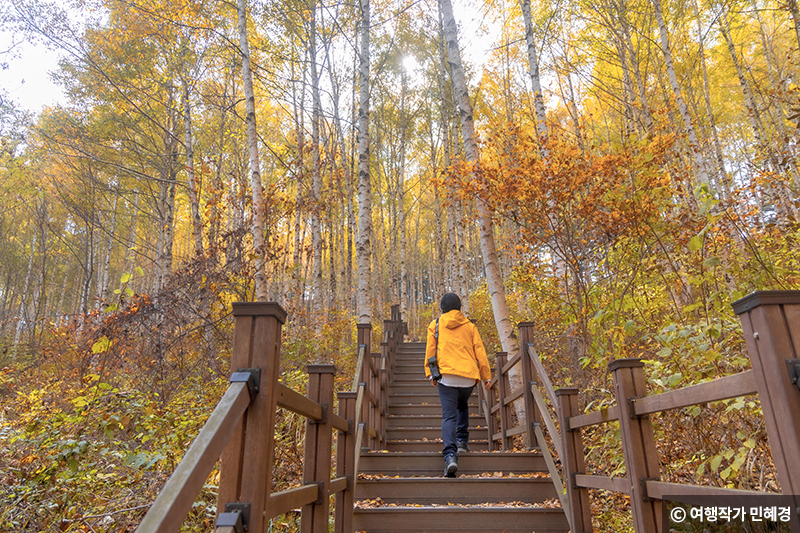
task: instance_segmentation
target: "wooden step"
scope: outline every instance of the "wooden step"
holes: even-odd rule
[[[389,405],[387,408],[387,415],[437,415],[441,418],[441,407],[437,400],[437,403],[423,404],[412,404],[408,403]],[[477,413],[477,408],[473,407],[470,411]]]
[[[393,376],[393,382],[399,380],[428,379],[424,371],[424,368],[420,367],[419,369],[408,370],[404,369],[395,369]]]
[[[381,498],[383,502],[403,505],[412,504],[446,504],[450,503],[469,504],[512,502],[513,501],[534,504],[557,498],[555,487],[550,477],[532,478],[489,477],[469,477],[445,478],[441,477],[391,478],[358,479],[355,496],[356,500]]]
[[[415,440],[441,438],[441,425],[435,426],[426,426],[411,428],[392,428],[387,425],[386,436],[387,440]],[[485,426],[481,427],[469,427],[470,439],[487,439],[487,431]]]
[[[413,428],[428,427],[441,427],[441,410],[439,413],[431,415],[430,414],[422,415],[418,414],[404,415],[391,415],[387,417],[387,429]],[[474,411],[469,414],[470,429],[476,429],[480,426],[486,426],[485,418]]]
[[[398,429],[386,428],[386,439],[392,441],[421,440],[425,439],[430,440],[441,438],[441,427],[402,428]]]
[[[354,530],[370,533],[409,532],[453,533],[467,531],[479,531],[485,533],[532,533],[566,533],[570,530],[562,508],[510,507],[466,507],[454,506],[432,507],[418,507],[392,506],[369,509],[356,509],[354,515]]]
[[[423,351],[405,352],[400,352],[396,354],[394,358],[395,363],[399,362],[408,361],[418,361],[421,365],[425,358],[426,353],[423,349]]]
[[[412,393],[417,394],[426,394],[430,391],[438,391],[430,384],[429,380],[421,380],[399,384],[396,382],[389,386],[388,389],[389,394],[405,393],[407,394]]]
[[[372,452],[362,453],[359,463],[359,472],[366,474],[379,474],[391,476],[418,476],[437,477],[442,475],[444,464],[440,451],[435,452]],[[541,454],[537,452],[470,452],[459,455],[459,475],[477,475],[486,472],[518,473],[523,474],[533,472],[547,472],[547,467]]]
[[[386,440],[386,448],[388,451],[401,452],[441,452],[443,445],[441,439],[441,434],[440,434],[429,440]],[[468,446],[473,452],[488,451],[488,442],[486,438],[482,439],[473,439],[472,435]]]
[[[421,355],[418,359],[412,358],[395,359],[395,368],[406,367],[417,367],[424,368],[425,364],[424,355]]]
[[[389,406],[401,403],[440,403],[439,398],[438,390],[428,385],[423,392],[403,392],[389,393]],[[478,405],[478,396],[473,392],[469,399],[469,405]]]

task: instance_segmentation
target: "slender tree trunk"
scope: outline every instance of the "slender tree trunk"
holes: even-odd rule
[[[730,201],[732,197],[729,183],[725,166],[721,143],[716,125],[715,114],[711,105],[710,92],[710,85],[708,75],[704,44],[704,33],[702,28],[700,15],[697,0],[692,0],[693,7],[697,24],[699,48],[698,52],[701,64],[703,80],[703,94],[706,114],[709,122],[709,127],[714,146],[715,160],[718,176],[718,182],[721,187],[721,191],[725,198]]]
[[[401,320],[406,321],[408,310],[408,284],[406,238],[405,199],[406,144],[408,118],[406,114],[406,103],[407,79],[405,71],[402,71],[401,79],[400,122],[401,120],[400,162],[397,197],[398,197],[398,222],[400,262],[400,304]]]
[[[252,229],[255,258],[255,300],[260,301],[268,300],[268,291],[265,267],[266,244],[265,237],[265,222],[266,210],[263,187],[260,174],[260,161],[257,130],[256,124],[255,99],[253,87],[250,54],[247,36],[245,0],[238,0],[238,22],[240,50],[242,57],[242,64],[246,109],[246,117],[253,209]]]
[[[452,164],[451,153],[451,141],[450,128],[451,116],[450,111],[451,107],[445,82],[447,75],[447,58],[445,50],[445,41],[441,10],[439,10],[439,38],[440,72],[438,78],[441,102],[441,126],[444,167],[442,171],[445,177],[446,187],[446,193],[449,200],[447,204],[448,260],[448,281],[446,285],[446,291],[461,291],[459,280],[459,263],[458,236],[456,230],[456,191],[452,180],[447,179]],[[466,298],[467,294],[461,293],[462,300]]]
[[[798,49],[798,53],[800,53],[800,11],[798,8],[797,0],[787,0],[787,7],[791,15],[793,23],[793,27],[797,41]]]
[[[137,227],[139,211],[139,200],[140,196],[137,191],[135,198],[128,237],[128,241],[125,256],[126,272],[133,273],[135,269],[135,259],[136,257],[135,248],[137,240]],[[134,280],[135,286],[133,290],[140,292],[144,287],[142,284],[144,281],[137,276]]]
[[[36,251],[37,233],[34,231],[26,274],[17,315],[17,322],[13,345],[18,346],[23,330],[31,326],[27,323],[29,320],[27,309],[29,301],[28,295],[33,268],[33,263]]]
[[[753,94],[743,68],[739,60],[732,38],[728,16],[728,10],[727,6],[722,6],[719,18],[720,29],[734,64],[743,94],[748,116],[750,120],[759,155],[764,158],[768,168],[776,173],[780,172],[779,166],[775,161],[774,154],[768,145],[762,119]],[[784,203],[783,195],[778,189],[782,184],[773,185],[768,183],[767,188],[778,218],[778,226],[785,227],[789,220],[788,210]]]
[[[361,39],[359,77],[358,144],[359,184],[358,188],[359,202],[359,234],[356,249],[358,268],[358,284],[357,307],[358,323],[367,324],[371,323],[372,317],[370,301],[370,288],[371,276],[370,272],[372,228],[371,209],[370,161],[369,138],[370,46],[369,32],[370,28],[370,9],[369,0],[361,0]]]
[[[689,143],[689,150],[695,162],[695,171],[699,184],[709,184],[705,158],[694,127],[691,115],[682,94],[675,70],[672,55],[672,51],[667,30],[662,11],[661,0],[652,0],[655,10],[656,19],[659,27],[661,46],[667,72],[675,98],[678,110],[683,120],[684,126]]]
[[[503,350],[509,353],[517,353],[519,346],[513,334],[513,325],[511,321],[495,248],[492,217],[488,207],[481,198],[477,195],[476,204],[480,227],[480,240],[485,272],[497,329]],[[450,0],[441,0],[441,4],[451,73],[460,110],[464,147],[467,161],[474,164],[478,163],[479,155],[474,128],[473,113],[461,60],[456,25]]]
[[[192,133],[192,123],[190,93],[190,88],[188,80],[184,80],[183,104],[184,126],[184,137],[187,165],[188,187],[189,196],[192,220],[192,236],[194,244],[194,254],[198,256],[203,254],[202,225],[200,214],[199,197],[199,189],[195,171],[194,160],[194,151]]]
[[[623,104],[625,120],[625,129],[624,133],[626,136],[631,134],[637,130],[637,126],[642,125],[641,130],[646,133],[646,129],[643,124],[638,113],[634,109],[634,104],[637,98],[633,87],[633,83],[629,63],[627,59],[627,50],[620,36],[615,36],[614,40],[623,74],[622,81]]]
[[[530,0],[521,0],[521,4],[524,21],[529,65],[529,74],[532,88],[537,132],[541,149],[544,153],[547,151],[546,147],[547,135],[546,116],[540,79],[538,58],[531,17],[531,7]]]
[[[327,68],[330,80],[333,112],[333,120],[338,148],[341,156],[341,163],[343,167],[344,193],[341,202],[342,221],[347,230],[346,235],[340,235],[343,244],[338,248],[341,254],[341,262],[339,280],[340,301],[343,305],[349,297],[351,291],[352,275],[351,259],[352,255],[352,224],[355,218],[352,206],[354,192],[353,187],[353,165],[347,145],[339,109],[340,97],[339,84],[335,78],[333,64],[330,57],[330,41],[326,41],[325,49]]]
[[[303,268],[302,263],[303,257],[302,253],[301,230],[302,212],[304,207],[303,194],[305,175],[305,164],[304,160],[305,146],[304,116],[302,110],[302,104],[305,98],[305,69],[300,69],[302,77],[299,83],[293,83],[292,95],[296,144],[296,161],[294,167],[294,173],[296,184],[296,190],[293,234],[294,238],[292,261],[292,278],[293,282],[291,303],[293,314],[299,320],[303,321],[303,315],[299,312],[301,308],[303,285],[302,272]],[[297,79],[297,73],[294,60],[290,64],[293,81]],[[306,55],[309,49],[304,49]],[[299,97],[297,88],[299,84]]]
[[[650,107],[646,89],[635,47],[631,36],[630,25],[627,18],[627,9],[626,0],[617,0],[618,12],[619,19],[624,45],[627,49],[627,53],[638,92],[640,104],[640,116],[647,132],[652,131],[653,125],[652,112]]]
[[[312,220],[313,276],[314,297],[313,301],[314,317],[314,328],[317,335],[321,335],[322,329],[323,303],[323,279],[322,275],[323,247],[321,228],[322,198],[322,183],[320,153],[320,126],[321,108],[317,62],[316,37],[316,1],[312,2],[310,17],[309,50],[312,98],[313,102],[312,117]]]
[[[117,209],[119,194],[115,191],[112,216],[105,253],[102,270],[102,278],[100,290],[98,294],[98,305],[102,304],[107,305],[109,300],[110,272],[111,257],[113,244],[114,240],[117,216]]]

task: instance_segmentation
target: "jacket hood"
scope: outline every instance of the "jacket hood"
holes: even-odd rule
[[[441,326],[446,328],[453,329],[457,328],[465,324],[470,322],[462,312],[458,310],[452,310],[440,316],[440,322]]]

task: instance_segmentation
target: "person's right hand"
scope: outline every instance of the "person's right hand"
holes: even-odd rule
[[[438,387],[438,382],[435,380],[431,379],[430,382],[433,387]]]

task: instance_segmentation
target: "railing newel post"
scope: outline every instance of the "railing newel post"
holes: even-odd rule
[[[498,384],[498,395],[500,426],[502,451],[510,451],[513,447],[513,437],[506,436],[510,427],[511,418],[510,414],[511,404],[506,404],[505,400],[509,393],[509,383],[507,374],[503,370],[507,362],[508,355],[507,352],[496,352]]]
[[[337,443],[337,477],[348,477],[349,481],[347,490],[337,493],[335,501],[335,533],[351,533],[353,529],[354,486],[355,466],[355,436],[357,429],[355,422],[355,412],[357,392],[351,391],[338,393],[339,405],[339,415],[349,421],[350,432],[339,432]]]
[[[372,398],[375,403],[370,402],[370,427],[375,431],[375,436],[370,441],[370,449],[373,451],[380,449],[380,409],[381,393],[379,364],[380,358],[380,354],[376,353],[372,353],[370,359],[371,363],[370,368],[370,390]]]
[[[800,517],[800,465],[800,382],[794,382],[791,373],[800,360],[800,291],[757,291],[731,304],[741,322],[748,352],[756,379],[756,386],[764,417],[770,449],[775,465],[781,492],[786,495],[795,495],[795,507]]]
[[[658,456],[652,424],[648,415],[637,416],[633,413],[631,399],[645,397],[647,393],[643,369],[644,365],[640,359],[619,359],[609,363],[608,367],[613,376],[616,400],[619,411],[619,420],[626,471],[630,488],[630,498],[633,516],[634,528],[637,533],[650,533],[654,531],[661,531],[662,519],[662,501],[644,497],[644,487],[640,480],[645,479],[656,479],[660,477]]]
[[[277,405],[277,386],[280,360],[281,328],[287,316],[281,306],[273,302],[242,302],[233,304],[233,314],[235,318],[234,339],[230,365],[232,369],[247,368],[261,368],[261,374],[259,387],[260,391],[253,399],[245,415],[224,450],[221,457],[217,512],[224,513],[226,504],[244,502],[251,504],[249,533],[262,533],[266,531],[269,497],[271,489],[272,465],[274,454],[274,428]]]
[[[562,388],[555,391],[556,398],[559,403],[557,407],[560,433],[564,455],[562,467],[564,472],[564,483],[569,504],[569,521],[573,532],[592,532],[591,511],[588,489],[576,487],[574,481],[575,474],[585,474],[585,462],[584,449],[581,429],[569,429],[569,418],[580,414],[580,409],[578,401],[578,388]],[[550,438],[556,438],[552,434]]]
[[[532,382],[537,381],[537,373],[531,361],[527,346],[533,340],[534,326],[534,322],[520,322],[518,326],[519,338],[520,360],[522,372],[522,379],[524,391],[524,401],[526,416],[526,429],[525,433],[527,441],[526,443],[528,448],[534,448],[536,441],[533,428],[535,423],[541,423],[542,419],[539,413],[530,388]]]
[[[499,413],[497,414],[493,413],[493,409],[495,404],[495,388],[493,385],[488,391],[484,390],[487,400],[487,429],[489,433],[489,451],[496,451],[501,447],[494,443],[496,442],[493,438],[499,427]]]
[[[330,495],[332,436],[332,423],[330,413],[333,408],[333,392],[336,369],[334,365],[308,365],[306,369],[308,376],[308,399],[323,405],[323,418],[319,421],[308,419],[306,424],[305,455],[303,469],[303,479],[305,484],[317,484],[319,488],[317,501],[302,507],[301,514],[301,533],[327,533]]]

